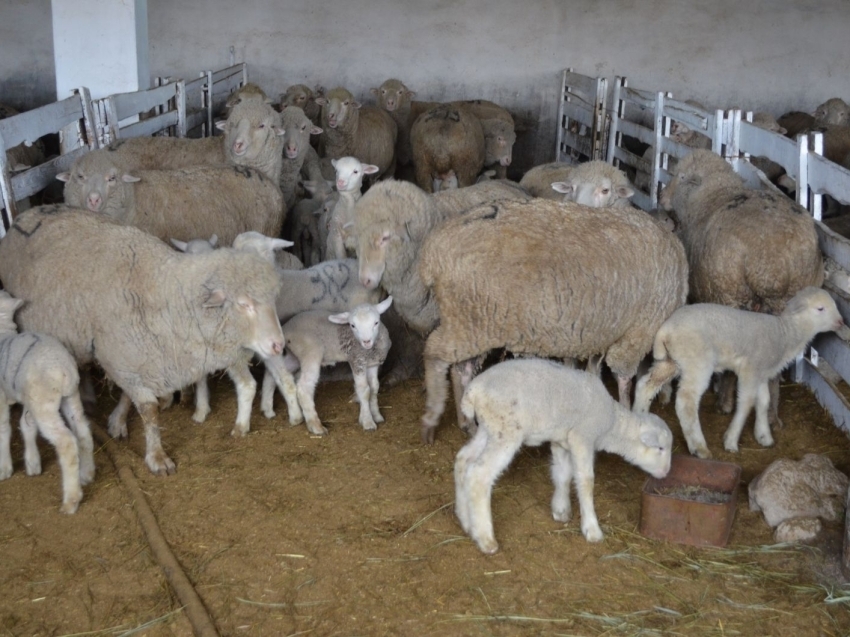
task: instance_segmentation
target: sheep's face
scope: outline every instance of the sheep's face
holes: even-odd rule
[[[377,89],[371,89],[371,92],[376,96],[379,107],[389,112],[400,110],[408,106],[415,92],[408,90],[406,86],[400,81],[391,79],[386,81]]]
[[[444,173],[435,173],[432,177],[432,182],[433,192],[438,192],[442,190],[457,189],[459,185],[457,176],[454,170],[452,169]]]
[[[359,278],[362,285],[370,290],[376,289],[380,283],[381,279],[386,268],[387,254],[392,242],[400,239],[391,228],[372,227],[358,237],[358,246]]]
[[[336,172],[336,187],[338,192],[360,192],[365,175],[378,173],[379,169],[378,165],[364,164],[354,157],[343,157],[339,159],[332,159],[331,162]]]
[[[241,338],[240,345],[255,352],[263,359],[282,354],[285,342],[274,303],[255,299],[246,294],[235,294],[231,296],[218,287],[212,290],[203,304],[204,310],[224,312],[230,320],[237,322],[234,328]]]
[[[371,350],[378,339],[381,325],[380,315],[387,310],[392,301],[392,297],[389,297],[378,305],[363,304],[356,307],[352,311],[329,316],[330,321],[337,324],[348,324],[355,338],[364,350]]]
[[[850,106],[839,98],[831,98],[817,108],[813,114],[818,123],[824,124],[847,126],[850,121]]]
[[[64,193],[65,202],[69,205],[95,212],[116,215],[126,209],[132,183],[139,181],[138,177],[123,173],[111,162],[100,161],[95,157],[85,156],[76,162],[70,172],[57,174],[57,178],[65,182]]]
[[[485,138],[485,165],[499,164],[503,166],[510,166],[512,159],[512,149],[517,137],[512,126],[507,123],[500,120],[495,120],[492,125],[488,126]]]
[[[843,319],[836,306],[835,302],[829,293],[820,288],[812,287],[807,287],[796,294],[786,305],[783,315],[793,317],[796,322],[805,324],[813,336],[822,332],[840,330],[844,325]]]
[[[312,91],[307,87],[303,85],[294,85],[289,87],[281,97],[280,104],[282,108],[286,106],[294,106],[302,109],[303,110],[313,96]]]
[[[645,414],[643,419],[639,426],[639,443],[633,450],[632,454],[624,456],[626,460],[646,471],[655,478],[664,478],[670,470],[673,439],[670,429],[662,419],[654,414]]]
[[[360,103],[358,103],[348,91],[340,89],[335,89],[330,91],[327,97],[317,98],[316,103],[322,106],[322,119],[323,125],[333,129],[343,126],[347,118],[350,119],[354,117],[354,113],[360,108]]]
[[[299,106],[286,106],[282,112],[282,124],[278,132],[283,141],[283,153],[286,158],[292,160],[299,159],[310,145],[310,136],[314,134],[320,134],[322,129],[313,125]]]
[[[268,105],[250,103],[237,105],[220,128],[224,129],[224,146],[232,161],[237,165],[245,165],[266,154],[269,148],[279,149],[281,142],[278,138],[280,127],[280,115]]]
[[[622,206],[628,205],[629,198],[635,193],[629,185],[613,183],[609,177],[597,177],[592,180],[583,180],[576,175],[563,182],[555,182],[551,184],[553,190],[564,194],[563,201],[576,203],[595,208]]]

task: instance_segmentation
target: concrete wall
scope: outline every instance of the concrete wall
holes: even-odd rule
[[[257,0],[148,0],[151,74],[196,76],[197,71],[227,66],[232,45],[238,61],[248,61],[250,77],[274,96],[291,83],[343,85],[371,103],[367,90],[391,76],[401,78],[424,99],[488,97],[539,121],[538,129],[523,140],[518,162],[546,161],[553,153],[559,71],[567,65],[589,75],[626,75],[637,88],[672,91],[676,97],[697,99],[707,106],[757,108],[779,113],[792,109],[809,109],[834,94],[850,100],[850,48],[845,44],[850,22],[846,0],[803,0],[781,4],[771,0],[652,0],[449,0],[340,0],[336,2]],[[2,0],[0,8],[0,100],[8,87],[31,86],[35,97],[50,91],[52,66],[49,0]]]

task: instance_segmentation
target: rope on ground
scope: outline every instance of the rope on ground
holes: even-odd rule
[[[155,559],[163,571],[167,580],[185,609],[187,617],[191,624],[195,637],[219,637],[219,633],[196,590],[186,575],[169,545],[159,526],[155,516],[129,464],[114,442],[101,427],[92,424],[92,431],[98,442],[106,451],[117,471],[119,478],[130,496],[139,522],[144,532]]]

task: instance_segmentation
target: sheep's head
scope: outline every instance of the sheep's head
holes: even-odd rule
[[[350,327],[354,336],[362,347],[367,350],[371,350],[378,338],[380,329],[380,316],[388,309],[392,302],[392,295],[377,305],[363,304],[358,306],[349,312],[332,315],[328,317],[330,322],[343,325],[347,323]]]
[[[170,239],[173,246],[180,251],[189,254],[199,254],[209,252],[216,248],[218,240],[217,234],[212,234],[209,240],[203,239],[193,239],[186,242],[173,238]]]
[[[293,246],[294,242],[283,239],[268,237],[256,231],[248,231],[240,234],[235,238],[232,245],[233,249],[245,252],[254,252],[270,263],[275,264],[276,262],[275,251]]]
[[[322,107],[322,124],[334,129],[344,125],[346,118],[352,118],[359,108],[361,104],[355,100],[352,94],[344,88],[339,87],[329,91],[327,95],[316,99],[315,102]]]
[[[832,297],[825,289],[809,286],[800,291],[788,301],[782,315],[789,318],[799,324],[803,324],[810,331],[812,336],[822,332],[840,330],[844,325],[843,319]]]
[[[313,93],[311,89],[305,85],[301,84],[288,86],[285,93],[280,96],[280,107],[282,111],[287,106],[292,106],[300,108],[304,110],[306,106],[313,98]]]
[[[633,196],[634,190],[625,174],[611,165],[601,161],[593,161],[578,165],[571,170],[566,180],[561,182],[554,182],[550,185],[554,191],[564,194],[564,201],[577,203],[595,208],[608,207],[620,207],[629,205],[629,198]]]
[[[324,131],[320,127],[314,126],[301,108],[296,106],[285,106],[281,114],[281,125],[277,132],[282,137],[284,156],[288,159],[294,160],[303,154],[310,145],[310,136],[320,134]]]
[[[850,106],[840,98],[832,98],[818,106],[813,115],[819,124],[825,124],[846,126],[850,121]]]
[[[266,156],[270,147],[279,153],[282,142],[278,137],[281,133],[280,124],[280,115],[269,105],[264,102],[250,101],[243,101],[234,106],[226,121],[216,123],[217,128],[224,131],[224,147],[229,158],[235,165],[249,165],[259,158]]]
[[[338,192],[360,192],[365,175],[378,173],[379,169],[378,165],[364,164],[354,157],[343,157],[338,159],[332,159],[331,162],[336,172],[336,187]]]
[[[512,159],[512,149],[516,139],[516,134],[512,124],[503,120],[497,119],[482,120],[485,136],[485,165],[499,164],[503,166],[510,166]]]
[[[657,478],[664,478],[670,470],[673,439],[671,431],[665,422],[658,415],[646,413],[640,415],[640,422],[638,428],[638,442],[629,454],[624,455],[625,459]]]
[[[122,170],[108,157],[108,149],[89,153],[78,159],[72,166],[70,171],[57,174],[57,179],[65,182],[64,199],[68,205],[110,215],[117,216],[126,209],[132,183],[140,181],[140,178]]]
[[[387,256],[391,243],[402,240],[396,230],[383,224],[378,224],[368,228],[366,232],[358,233],[358,247],[357,251],[359,268],[359,278],[362,285],[370,290],[376,289],[380,283],[386,268]]]
[[[411,99],[416,95],[415,91],[409,90],[400,80],[394,79],[388,79],[378,88],[369,89],[371,93],[376,96],[379,107],[389,112],[403,109],[409,106]]]

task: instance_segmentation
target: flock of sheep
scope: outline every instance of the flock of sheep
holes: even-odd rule
[[[107,424],[111,437],[126,437],[129,409],[134,405],[145,425],[146,464],[154,474],[171,474],[177,469],[160,444],[159,415],[176,393],[195,385],[195,422],[202,422],[210,412],[206,375],[225,369],[238,393],[234,436],[248,433],[257,383],[249,368],[253,356],[265,363],[260,409],[272,419],[276,388],[283,394],[290,424],[304,423],[311,434],[326,435],[313,401],[322,366],[346,361],[351,368],[364,431],[384,421],[378,406],[379,368],[388,383],[423,374],[427,396],[421,439],[433,444],[447,398],[450,370],[459,424],[472,438],[458,453],[455,469],[457,517],[483,552],[497,551],[489,505],[492,486],[522,444],[552,443],[553,518],[570,519],[570,484],[576,482],[583,534],[589,542],[603,539],[592,505],[594,452],[610,450],[659,478],[669,471],[673,437],[665,421],[647,411],[653,398],[679,376],[675,408],[691,454],[710,457],[696,411],[714,373],[734,372],[738,379],[738,408],[724,439],[725,449],[736,452],[744,421],[755,404],[755,440],[772,445],[770,423],[778,424],[776,376],[818,332],[840,329],[843,320],[822,285],[824,269],[812,218],[794,202],[777,194],[747,189],[723,158],[698,148],[680,161],[660,201],[676,224],[630,206],[634,187],[623,172],[603,162],[537,165],[517,184],[504,178],[516,137],[510,112],[489,101],[419,102],[401,81],[390,80],[372,90],[378,105],[362,105],[343,87],[316,94],[304,85],[289,87],[276,110],[262,89],[250,83],[230,98],[221,136],[195,140],[160,137],[126,139],[84,155],[63,175],[65,203],[32,208],[20,214],[0,244],[0,387],[0,481],[11,476],[9,405],[22,402],[26,473],[40,473],[36,430],[56,446],[63,477],[63,512],[74,513],[94,472],[91,432],[82,407],[79,370],[96,363],[123,393]],[[502,349],[514,357],[477,374],[487,353]],[[599,379],[603,361],[618,381],[616,402]],[[632,383],[650,352],[653,364],[638,383],[632,409]]]

